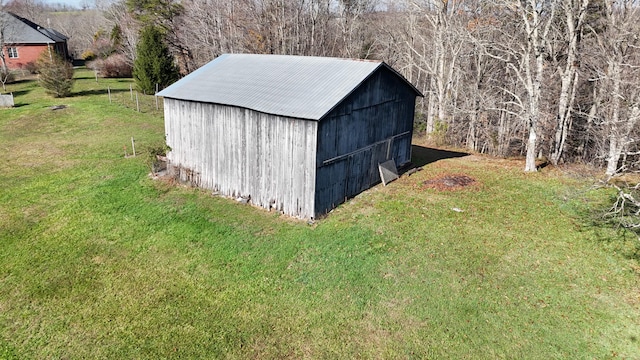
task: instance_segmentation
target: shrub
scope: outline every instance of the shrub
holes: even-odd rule
[[[1,67],[0,70],[0,82],[4,83],[2,84],[7,84],[11,83],[15,81],[15,74],[9,70],[3,70]]]
[[[132,67],[127,61],[126,57],[122,54],[114,54],[106,58],[102,63],[102,69],[98,69],[103,77],[109,78],[113,78],[132,77]]]
[[[44,51],[37,62],[39,74],[38,82],[45,89],[47,93],[55,97],[65,97],[70,95],[74,80],[73,79],[73,68],[71,64],[60,57],[58,54]]]
[[[150,147],[147,152],[148,156],[147,157],[147,163],[150,168],[152,173],[156,173],[162,170],[166,169],[166,162],[160,159],[161,157],[165,157],[167,153],[171,151],[171,148],[163,142],[162,144],[158,144]]]
[[[95,59],[97,57],[95,53],[91,50],[86,50],[81,54],[81,58],[86,61],[90,61]]]
[[[37,74],[38,72],[37,65],[35,62],[31,61],[29,62],[28,62],[24,65],[24,69],[28,71],[31,74]]]
[[[426,114],[420,112],[416,112],[415,114],[414,121],[414,131],[418,134],[422,134],[426,133],[427,125],[427,118]]]
[[[92,60],[85,63],[86,68],[92,70],[97,71],[101,71],[101,68],[102,70],[104,64],[104,60],[102,59],[94,59],[96,60]]]
[[[122,54],[114,54],[105,59],[96,59],[86,64],[87,68],[98,71],[101,76],[105,78],[127,78],[132,76],[132,66],[127,61],[126,57]]]

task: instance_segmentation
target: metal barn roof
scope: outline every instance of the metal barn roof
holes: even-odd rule
[[[271,114],[315,120],[319,120],[344,99],[359,85],[381,66],[394,70],[382,62],[334,58],[278,55],[238,54],[224,54],[160,92],[159,96],[177,99],[237,106]],[[416,91],[417,95],[422,95],[408,82],[406,83]]]

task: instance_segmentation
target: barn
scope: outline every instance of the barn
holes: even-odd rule
[[[167,156],[169,170],[183,180],[226,196],[241,197],[258,206],[279,211],[294,217],[310,219],[326,213],[341,203],[380,182],[378,164],[393,159],[398,167],[410,162],[415,100],[422,94],[402,76],[384,62],[320,57],[243,54],[224,54],[157,94],[164,98],[166,141],[171,150]]]

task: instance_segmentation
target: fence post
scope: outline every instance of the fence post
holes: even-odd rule
[[[135,99],[136,97],[136,101],[137,111],[140,112],[139,100],[138,96],[138,92],[136,92]]]
[[[109,102],[112,103],[111,92],[110,93],[110,88],[108,85],[108,90]]]

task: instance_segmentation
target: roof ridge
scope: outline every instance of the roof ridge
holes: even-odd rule
[[[323,56],[315,55],[298,55],[276,54],[266,54],[244,53],[224,53],[219,56],[244,56],[267,57],[273,57],[304,58],[311,59],[309,58],[324,59],[341,60],[358,62],[377,63],[384,63],[384,60],[370,59],[353,58],[343,57]]]
[[[13,16],[28,26],[36,30],[40,30],[38,29],[42,27],[41,26],[30,20],[26,18],[20,16],[12,12],[6,12],[9,14]]]
[[[8,16],[9,19],[14,18],[7,23],[14,28],[14,34],[11,35],[20,39],[17,41],[11,41],[12,42],[23,42],[22,39],[28,38],[30,39],[25,41],[28,43],[44,43],[59,42],[67,40],[67,36],[52,28],[48,29],[28,19],[9,11],[0,11],[0,16]],[[34,37],[36,33],[44,37],[42,38]],[[45,41],[45,37],[48,41]],[[4,40],[9,43],[9,41]],[[32,33],[32,31],[36,32]]]
[[[157,94],[163,97],[241,107],[269,114],[312,120],[322,119],[357,88],[381,68],[391,68],[382,61],[356,61],[344,58],[318,57],[270,54],[223,54]],[[422,95],[404,77],[400,76],[417,94]]]

